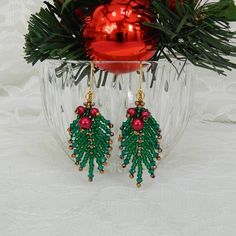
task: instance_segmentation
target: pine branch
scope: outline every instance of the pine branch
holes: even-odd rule
[[[159,31],[160,39],[159,45],[157,46],[168,60],[171,60],[167,53],[163,53],[166,51],[173,55],[181,54],[182,55],[195,65],[218,72],[223,75],[225,70],[231,70],[232,68],[236,68],[236,64],[232,63],[228,58],[228,56],[236,57],[236,47],[230,43],[235,37],[235,32],[231,32],[227,20],[214,14],[212,8],[212,7],[219,8],[218,3],[206,3],[201,6],[200,1],[186,1],[184,5],[176,4],[176,13],[170,10],[168,4],[168,0],[153,0],[152,3],[151,13],[156,17],[158,23],[143,23],[146,25],[154,28]]]

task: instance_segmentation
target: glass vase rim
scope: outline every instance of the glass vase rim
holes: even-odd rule
[[[150,61],[130,61],[120,60],[116,61],[100,60],[76,60],[58,59],[47,59],[41,63],[47,62],[52,63],[57,63],[59,62],[69,64],[76,64],[80,63],[89,64],[92,62],[97,63],[115,63],[113,64],[120,63],[126,63],[130,64],[143,62],[141,63],[144,64],[149,64],[153,63],[160,64],[167,64],[167,63],[171,65],[179,62],[184,63],[187,65],[191,64],[190,61],[185,58],[182,58],[180,59],[175,58],[171,60],[173,61],[171,62],[166,59],[162,59]]]

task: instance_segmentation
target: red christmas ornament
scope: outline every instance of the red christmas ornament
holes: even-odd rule
[[[124,4],[128,4],[129,2],[130,6],[134,7],[138,5],[142,5],[148,7],[150,4],[150,0],[113,0],[112,3]]]
[[[135,6],[126,1],[122,3],[116,2],[119,0],[115,0],[107,5],[101,5],[96,9],[85,27],[83,34],[88,43],[88,48],[91,53],[91,57],[95,62],[96,65],[101,69],[112,72],[116,74],[129,72],[137,70],[139,67],[139,63],[101,63],[95,61],[143,61],[148,60],[156,53],[157,37],[155,33],[157,31],[143,25],[143,22],[153,22],[153,19],[142,11],[136,9]]]
[[[95,117],[96,116],[99,114],[99,110],[96,108],[92,108],[90,112],[91,116]]]
[[[136,110],[133,108],[129,108],[127,112],[128,115],[130,115],[130,117],[134,117],[136,114]]]
[[[169,0],[169,7],[172,11],[176,12],[177,11],[176,8],[176,1],[179,1],[179,4],[182,5],[184,4],[184,0]]]
[[[151,113],[147,110],[143,110],[145,111],[142,111],[141,116],[142,119],[146,119],[150,118]]]
[[[76,110],[75,113],[79,115],[83,115],[85,112],[85,108],[83,106],[79,106]]]
[[[141,119],[137,118],[133,120],[131,124],[132,128],[136,131],[139,131],[143,129],[144,125],[144,123]]]
[[[89,117],[85,116],[83,117],[79,120],[79,124],[80,128],[85,129],[90,129],[92,125],[92,121]]]

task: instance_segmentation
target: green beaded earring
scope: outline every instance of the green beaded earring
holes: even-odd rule
[[[77,118],[73,121],[68,130],[70,136],[69,145],[69,149],[73,151],[72,158],[75,159],[75,164],[79,166],[79,170],[82,171],[87,165],[87,163],[89,167],[88,174],[89,181],[92,182],[94,177],[94,169],[96,163],[98,168],[98,169],[102,175],[104,172],[104,168],[107,164],[107,159],[111,156],[110,154],[112,150],[111,146],[113,142],[111,138],[114,134],[111,130],[113,126],[110,121],[104,118],[100,113],[98,109],[94,107],[95,105],[93,101],[94,93],[92,88],[94,79],[94,65],[95,64],[91,63],[91,72],[90,77],[89,88],[86,94],[86,101],[83,106],[79,106],[76,110]]]
[[[160,154],[162,151],[160,147],[161,131],[157,122],[148,110],[144,107],[145,103],[143,102],[144,94],[142,89],[143,75],[142,67],[142,63],[140,63],[140,72],[139,89],[137,95],[137,101],[135,102],[136,108],[129,108],[127,112],[127,120],[122,124],[121,128],[121,135],[119,136],[119,140],[121,143],[120,148],[121,152],[120,157],[123,161],[122,167],[124,168],[131,163],[131,167],[129,171],[131,180],[136,172],[137,170],[137,187],[141,187],[141,183],[143,182],[143,170],[145,166],[152,178],[156,178],[154,172],[157,167],[157,161],[160,161]]]

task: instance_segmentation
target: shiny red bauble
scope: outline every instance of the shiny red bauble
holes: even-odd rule
[[[90,19],[88,19],[83,31],[83,35],[87,44],[87,48],[90,53],[92,61],[93,59],[96,65],[101,69],[112,72],[116,74],[125,73],[137,70],[139,67],[139,63],[127,63],[121,62],[117,63],[104,63],[98,61],[145,61],[151,59],[155,53],[158,40],[158,36],[153,33],[157,31],[149,27],[143,25],[144,22],[154,22],[153,18],[144,12],[144,10],[137,10],[135,6],[131,6],[130,1],[119,3],[123,1],[118,1],[114,0],[109,4],[99,6],[94,12]]]
[[[146,119],[150,118],[151,114],[148,110],[143,110],[141,113],[141,117],[142,119]]]
[[[92,108],[90,111],[91,116],[93,116],[94,117],[99,115],[99,110],[96,108]]]
[[[143,120],[139,119],[140,118],[135,118],[135,120],[134,118],[131,124],[131,125],[133,129],[133,130],[138,131],[142,130],[144,126],[144,124]]]
[[[76,110],[75,113],[79,115],[83,115],[85,112],[85,108],[83,106],[79,106]]]
[[[80,128],[85,129],[91,129],[92,125],[92,121],[89,117],[85,116],[83,117],[79,120],[79,124]]]
[[[127,113],[130,117],[134,117],[136,114],[136,109],[134,108],[129,108],[127,112]]]
[[[112,0],[112,3],[124,4],[128,4],[129,2],[130,6],[134,7],[138,5],[140,5],[148,7],[150,4],[150,0]]]

